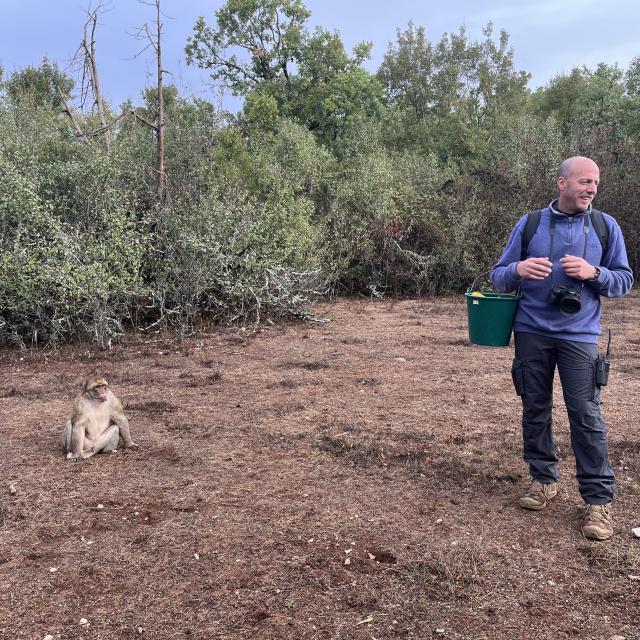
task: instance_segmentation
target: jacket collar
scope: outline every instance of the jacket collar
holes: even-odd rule
[[[583,211],[570,215],[562,212],[557,209],[557,206],[559,199],[554,199],[549,205],[549,210],[554,214],[566,218],[574,217],[575,216],[590,215],[592,210],[591,202],[587,209]]]

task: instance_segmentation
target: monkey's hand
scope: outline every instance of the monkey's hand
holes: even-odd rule
[[[141,448],[140,445],[134,442],[131,442],[128,446],[129,449],[134,450],[138,450]]]
[[[71,463],[76,463],[83,458],[76,456],[75,456],[73,452],[69,452],[68,454],[67,452],[67,460]]]

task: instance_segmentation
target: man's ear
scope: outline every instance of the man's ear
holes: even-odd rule
[[[565,177],[562,176],[557,179],[557,186],[560,191],[564,191],[565,190],[567,181]]]

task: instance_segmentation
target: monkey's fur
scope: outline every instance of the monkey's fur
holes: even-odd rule
[[[70,418],[66,422],[61,439],[61,445],[69,461],[74,463],[100,452],[110,452],[116,450],[121,441],[129,449],[139,449],[139,445],[132,440],[128,420],[124,413],[122,405],[110,389],[106,380],[100,377],[88,377],[84,383],[82,392],[75,398]]]

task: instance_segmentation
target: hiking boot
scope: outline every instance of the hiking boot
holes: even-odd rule
[[[583,518],[582,533],[586,538],[596,540],[606,540],[612,537],[614,532],[611,509],[609,504],[602,505],[588,504]]]
[[[553,483],[544,484],[537,480],[533,480],[527,492],[519,501],[519,505],[523,508],[533,510],[540,510],[546,507],[547,501],[555,497],[557,493],[557,483],[553,482]]]

